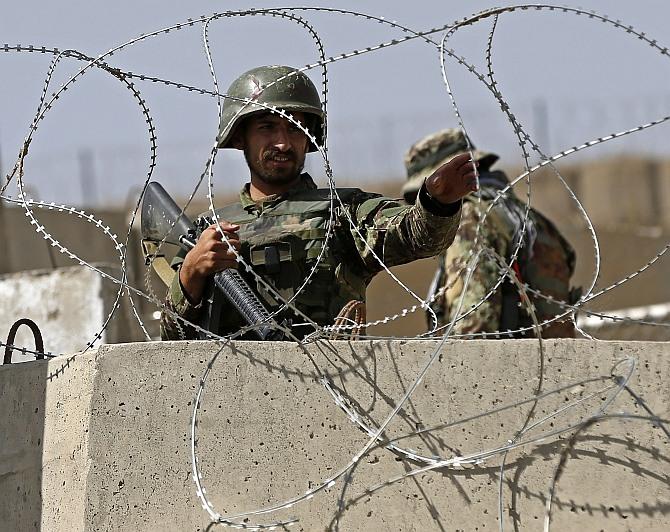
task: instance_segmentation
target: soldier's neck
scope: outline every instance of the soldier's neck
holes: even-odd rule
[[[251,198],[255,202],[260,201],[269,196],[275,196],[284,194],[295,187],[300,181],[300,174],[294,180],[288,183],[268,183],[259,179],[252,175],[249,190]]]

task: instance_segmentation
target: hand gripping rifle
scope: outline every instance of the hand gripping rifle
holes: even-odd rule
[[[158,253],[160,242],[179,246],[187,252],[194,247],[199,233],[198,228],[188,218],[160,184],[156,182],[150,182],[147,186],[143,199],[141,214],[141,230],[144,255],[147,263],[156,257],[164,257]],[[270,322],[270,314],[236,269],[227,269],[213,276],[214,287],[202,327],[212,332],[217,332],[221,308],[222,297],[215,297],[219,291],[239,313],[250,326],[265,324],[252,330],[260,340],[283,340],[283,332],[273,328]],[[161,268],[155,268],[158,274],[169,287],[174,272],[166,271],[167,263]]]

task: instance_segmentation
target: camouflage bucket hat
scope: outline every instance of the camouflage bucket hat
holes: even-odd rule
[[[254,113],[267,112],[269,106],[288,111],[299,111],[305,113],[308,129],[315,138],[318,144],[322,144],[323,128],[323,113],[318,91],[308,76],[292,67],[284,66],[261,66],[248,71],[239,76],[229,87],[227,95],[237,98],[224,100],[218,139],[218,148],[233,148],[231,140],[236,128],[243,119]],[[316,146],[311,142],[308,151],[316,151]],[[245,98],[265,105],[240,101]]]
[[[420,189],[425,178],[430,175],[441,166],[460,154],[468,152],[468,143],[463,130],[452,128],[434,133],[425,137],[413,145],[406,154],[404,161],[407,173],[407,181],[401,190],[404,195],[415,193]],[[476,162],[479,162],[479,171],[486,171],[500,158],[495,154],[477,150],[471,141],[470,145]]]

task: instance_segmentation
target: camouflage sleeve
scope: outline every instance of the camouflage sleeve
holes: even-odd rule
[[[475,244],[479,217],[474,202],[464,201],[461,222],[453,243],[446,253],[445,262],[445,283],[446,289],[442,302],[444,309],[442,325],[451,321],[462,293],[466,277],[466,266],[476,251]],[[456,334],[465,334],[479,332],[493,332],[499,329],[502,305],[502,291],[498,289],[464,318],[456,323],[452,332]],[[466,314],[484,298],[495,284],[499,276],[499,269],[495,261],[483,253],[476,265],[467,288],[460,314]],[[504,257],[506,253],[506,244],[502,235],[497,235],[491,222],[491,218],[487,218],[487,222],[481,226],[477,240],[477,249],[488,246]]]
[[[197,306],[190,303],[186,296],[179,280],[179,269],[184,258],[178,256],[172,261],[172,266],[176,271],[166,296],[165,303],[165,308],[183,318],[187,322],[197,322],[201,314],[203,306],[201,301]],[[161,312],[160,325],[161,340],[180,340],[197,339],[197,333],[195,329],[184,322],[171,315],[164,310]]]
[[[417,259],[433,256],[447,248],[453,240],[459,223],[460,211],[458,207],[452,208],[448,215],[442,215],[427,205],[425,200],[418,199],[415,205],[410,206],[402,204],[398,201],[379,196],[371,196],[354,207],[353,218],[361,235],[354,233],[354,238],[358,252],[368,271],[375,274],[383,268],[373,255],[373,251],[388,267],[407,263]]]

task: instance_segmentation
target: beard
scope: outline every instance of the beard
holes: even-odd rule
[[[266,184],[281,185],[288,184],[296,180],[304,168],[305,156],[299,157],[295,151],[291,150],[284,152],[280,152],[276,150],[267,150],[261,153],[260,157],[256,158],[252,157],[248,150],[245,147],[244,152],[245,159],[249,167],[251,174]],[[288,159],[285,163],[278,165],[273,164],[276,158]]]

